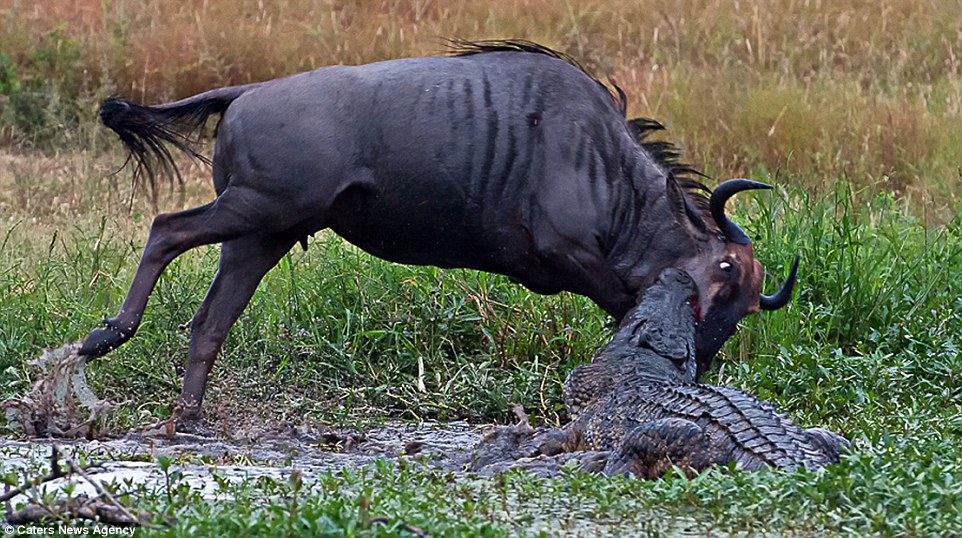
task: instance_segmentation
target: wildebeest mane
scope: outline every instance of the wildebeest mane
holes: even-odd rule
[[[634,138],[641,148],[660,166],[668,173],[672,175],[686,194],[689,200],[700,213],[705,216],[710,215],[709,203],[710,189],[697,178],[706,178],[707,176],[681,159],[682,152],[675,144],[661,140],[651,140],[650,137],[656,132],[665,130],[664,126],[658,121],[647,118],[636,118],[627,121],[628,127]]]
[[[522,39],[486,40],[471,41],[457,38],[447,40],[448,54],[454,56],[467,56],[495,52],[523,52],[543,55],[564,61],[582,72],[606,91],[623,115],[627,112],[627,100],[623,91],[613,80],[609,79],[609,85],[603,82],[595,76],[577,60],[569,54],[555,50],[541,44]]]

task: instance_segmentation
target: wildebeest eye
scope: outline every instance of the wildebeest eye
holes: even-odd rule
[[[730,262],[726,261],[723,261],[719,263],[719,267],[723,270],[727,272],[731,272],[733,268],[733,266]]]

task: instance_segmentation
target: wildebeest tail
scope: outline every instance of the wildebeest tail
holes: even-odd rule
[[[210,115],[223,113],[234,100],[257,84],[221,88],[202,93],[176,102],[152,106],[144,106],[115,97],[108,98],[101,104],[100,115],[102,123],[117,134],[129,152],[128,161],[132,160],[135,164],[134,179],[135,183],[144,175],[152,188],[156,187],[156,178],[159,173],[172,180],[182,181],[169,146],[176,148],[199,160],[209,164],[210,160],[195,149],[201,130]]]

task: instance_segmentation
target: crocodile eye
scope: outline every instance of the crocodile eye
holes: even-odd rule
[[[731,272],[733,267],[733,266],[730,262],[726,261],[723,261],[719,263],[719,268],[726,272]]]

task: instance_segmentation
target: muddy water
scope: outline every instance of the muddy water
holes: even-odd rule
[[[482,437],[481,428],[462,423],[414,424],[396,422],[366,429],[362,437],[350,432],[289,430],[285,433],[267,434],[255,439],[229,440],[179,434],[172,438],[150,437],[132,434],[122,438],[98,441],[35,440],[25,441],[0,438],[0,474],[14,469],[26,470],[29,477],[42,476],[48,472],[51,449],[55,444],[62,449],[62,457],[85,458],[103,463],[102,468],[88,472],[97,481],[122,483],[128,480],[149,490],[164,491],[165,477],[155,458],[168,455],[176,462],[174,467],[193,488],[209,499],[225,500],[225,493],[215,479],[237,482],[264,477],[285,481],[295,470],[301,474],[308,488],[319,474],[344,468],[359,468],[380,460],[395,460],[402,454],[412,453],[429,457],[433,464],[460,475],[467,481],[479,479],[461,471],[475,454],[475,448]],[[702,526],[687,518],[679,518],[650,507],[625,513],[624,509],[610,514],[590,497],[547,492],[533,504],[527,499],[522,510],[512,491],[504,501],[511,510],[489,515],[512,534],[546,533],[550,536],[616,536],[662,534],[685,536],[703,535]],[[73,495],[96,495],[94,488],[83,480],[73,479]],[[557,466],[538,466],[528,470],[543,475],[557,474]],[[61,490],[68,483],[62,479],[41,487],[47,491]],[[20,496],[13,500],[14,507],[27,498]]]
[[[395,459],[401,454],[438,455],[437,460],[442,467],[456,471],[481,437],[480,430],[463,423],[433,424],[390,423],[368,429],[361,433],[300,425],[278,424],[270,420],[218,424],[217,431],[227,432],[229,439],[178,434],[172,437],[129,434],[121,438],[78,442],[77,437],[102,437],[96,426],[113,406],[97,397],[88,387],[84,370],[87,359],[79,354],[80,342],[73,342],[54,349],[46,349],[38,358],[27,363],[36,373],[37,380],[25,395],[0,402],[0,407],[9,425],[32,437],[48,435],[57,437],[56,445],[64,448],[65,458],[76,452],[91,456],[94,461],[103,462],[103,470],[97,474],[100,481],[125,480],[150,485],[163,478],[162,472],[153,461],[162,455],[184,463],[180,469],[189,483],[205,492],[215,485],[210,470],[212,463],[216,465],[218,476],[229,480],[286,475],[297,469],[305,478],[346,467],[356,468],[373,463],[377,459]],[[54,440],[24,442],[0,438],[0,472],[25,469],[36,470],[48,459]],[[93,488],[89,484],[81,483],[79,494]],[[48,468],[34,475],[43,476]],[[60,487],[55,481],[49,487]]]
[[[186,481],[209,497],[218,489],[210,471],[215,468],[219,479],[240,480],[265,476],[282,479],[297,469],[305,479],[347,467],[356,468],[371,464],[378,459],[396,459],[400,454],[437,455],[436,461],[443,468],[457,470],[481,437],[479,429],[463,423],[431,424],[388,423],[365,431],[363,435],[350,432],[291,432],[287,435],[276,434],[243,441],[237,441],[178,434],[172,438],[153,437],[131,434],[121,438],[101,441],[55,440],[20,441],[0,438],[0,472],[5,473],[14,469],[40,470],[38,476],[47,471],[52,445],[60,446],[64,457],[84,456],[102,463],[102,469],[92,474],[102,482],[130,480],[137,484],[160,485],[165,477],[154,459],[166,455],[177,461]],[[80,481],[76,493],[94,493],[91,485]],[[54,481],[48,487],[55,488],[64,484]]]
[[[40,477],[49,472],[52,446],[60,447],[62,457],[98,462],[100,467],[87,472],[100,483],[126,483],[155,491],[164,491],[167,478],[155,459],[169,456],[182,480],[207,499],[225,500],[221,483],[247,481],[261,477],[284,480],[297,470],[308,487],[319,475],[345,468],[359,469],[380,460],[396,460],[402,455],[415,455],[437,467],[460,474],[465,481],[476,480],[463,471],[478,454],[476,448],[482,438],[482,428],[464,423],[420,423],[390,422],[367,428],[362,432],[344,431],[247,419],[235,424],[218,424],[214,430],[230,434],[230,439],[181,434],[170,437],[129,434],[124,437],[91,441],[61,438],[21,440],[0,437],[0,475],[16,470],[19,477]],[[35,363],[42,370],[40,379],[25,397],[0,402],[10,424],[21,424],[28,433],[88,435],[96,433],[94,417],[111,409],[89,392],[83,374],[83,361],[77,361],[76,345],[66,345],[56,350],[49,350]],[[608,514],[591,498],[545,493],[533,507],[525,500],[524,518],[518,519],[518,501],[511,492],[504,501],[513,510],[489,514],[503,526],[521,533],[546,532],[550,536],[646,535],[652,530],[652,521],[662,531],[670,529],[672,534],[685,534],[692,524],[646,510]],[[507,458],[480,469],[478,474],[489,475],[518,466],[541,476],[556,475],[564,463],[603,463],[605,455],[585,452],[550,458]],[[73,495],[96,496],[95,487],[84,480],[61,478],[36,489],[42,492],[64,492],[69,483]],[[506,445],[487,443],[488,452],[506,454]],[[15,508],[29,499],[22,494],[11,501]],[[499,427],[503,431],[528,431],[530,427]]]

